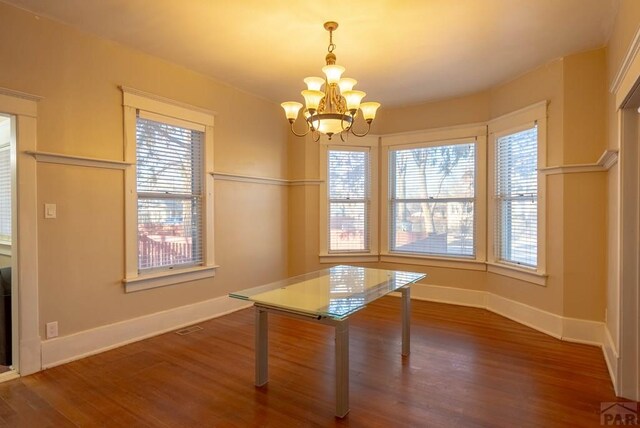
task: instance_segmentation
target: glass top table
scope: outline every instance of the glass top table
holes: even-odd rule
[[[252,288],[231,293],[231,297],[252,301],[256,304],[296,312],[302,315],[309,315],[315,317],[328,317],[336,319],[343,319],[381,297],[417,281],[427,275],[412,272],[396,271],[340,265],[329,268],[293,277]]]
[[[340,265],[329,268],[297,276],[248,289],[230,293],[230,297],[252,301],[256,309],[255,338],[256,366],[255,377],[255,386],[264,386],[268,381],[268,314],[273,313],[335,326],[336,396],[336,416],[343,418],[349,411],[348,381],[349,369],[349,316],[377,299],[395,291],[401,292],[402,332],[402,355],[408,355],[410,348],[410,285],[424,278],[426,274]]]

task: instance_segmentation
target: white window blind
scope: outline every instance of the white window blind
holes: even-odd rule
[[[10,149],[10,145],[6,145],[0,148],[0,242],[7,244],[11,244],[11,233],[12,235],[11,225],[12,221],[11,217],[11,172]]]
[[[328,196],[329,200],[328,209],[329,220],[328,241],[328,252],[360,252],[369,250],[370,242],[369,220],[370,202],[370,174],[369,155],[367,151],[328,150]]]
[[[390,224],[390,252],[459,257],[471,257],[475,256],[474,215],[475,200],[476,154],[475,143],[463,143],[407,149],[391,150],[389,161],[390,195],[389,212]]]
[[[202,171],[203,157],[204,132],[144,118],[138,116],[136,124],[136,150],[138,213],[138,271],[158,270],[202,264],[203,260],[203,205],[203,175]]]
[[[500,137],[496,139],[495,194],[496,223],[494,240],[497,260],[530,267],[537,267],[537,229],[538,194],[537,163],[538,142],[537,125],[532,128]]]

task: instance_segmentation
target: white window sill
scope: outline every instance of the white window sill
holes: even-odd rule
[[[548,275],[545,273],[541,273],[533,270],[505,264],[500,264],[492,262],[487,262],[487,271],[496,274],[513,278],[542,286],[546,286],[546,282]]]
[[[344,262],[348,263],[369,262],[377,262],[379,258],[377,254],[367,253],[324,253],[319,255],[320,259],[320,263],[340,263]]]
[[[12,257],[12,247],[10,243],[8,243],[0,242],[0,255]]]
[[[129,293],[149,289],[171,285],[202,279],[209,278],[215,276],[216,270],[218,266],[199,266],[197,267],[165,271],[130,278],[126,278],[122,281],[125,285],[125,292]]]
[[[427,256],[421,256],[412,254],[408,255],[393,253],[383,253],[380,257],[380,262],[387,262],[403,264],[421,265],[426,266],[440,267],[460,269],[482,271],[486,271],[486,266],[485,262],[474,259],[451,258]]]

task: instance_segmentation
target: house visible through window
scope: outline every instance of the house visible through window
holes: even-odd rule
[[[369,250],[370,246],[369,226],[370,204],[369,194],[370,178],[369,154],[368,150],[328,150],[328,196],[329,200],[328,209],[329,225],[328,248],[329,252],[360,252]]]
[[[537,126],[528,129],[502,136],[496,139],[495,150],[495,236],[495,251],[497,260],[529,267],[537,267],[538,244],[537,240],[538,232],[538,179],[537,175],[538,155],[538,137]]]
[[[475,142],[455,144],[430,145],[415,148],[401,149],[392,149],[389,153],[389,251],[397,253],[458,257],[471,257],[475,255],[474,217],[475,207],[476,151]]]
[[[204,132],[144,118],[138,116],[136,126],[136,144],[138,235],[138,271],[169,269],[203,264],[203,158]]]

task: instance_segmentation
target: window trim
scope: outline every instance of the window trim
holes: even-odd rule
[[[478,270],[485,270],[486,250],[486,191],[486,144],[487,127],[483,124],[465,125],[381,136],[382,153],[380,165],[381,169],[380,186],[381,201],[380,220],[380,242],[381,246],[380,261],[418,265]],[[474,204],[475,216],[474,223],[475,257],[432,255],[392,252],[390,248],[389,189],[390,179],[389,165],[390,151],[403,149],[467,143],[475,141],[476,165],[475,189]]]
[[[491,120],[488,124],[489,143],[488,152],[488,169],[492,174],[487,185],[488,195],[487,250],[487,271],[493,273],[545,286],[547,277],[546,264],[546,175],[540,170],[546,167],[547,137],[547,102],[546,100]],[[496,142],[498,138],[530,128],[537,123],[538,129],[538,179],[538,229],[537,234],[538,264],[537,268],[529,268],[501,261],[496,257],[494,240],[496,215],[495,204],[495,154]]]
[[[378,176],[379,164],[378,155],[379,137],[375,135],[368,135],[364,137],[350,139],[344,143],[336,143],[323,138],[319,142],[321,146],[320,153],[320,161],[319,218],[319,255],[320,263],[367,262],[377,262],[379,251],[378,215],[379,209]],[[370,197],[369,206],[369,235],[370,243],[368,251],[352,252],[328,252],[328,228],[329,224],[328,213],[329,196],[328,191],[328,150],[359,151],[369,151],[369,157],[370,186],[369,193]]]
[[[213,130],[215,113],[210,111],[126,87],[121,87],[123,94],[124,124],[124,137],[125,143],[124,160],[131,164],[124,169],[125,197],[125,275],[123,281],[126,293],[197,280],[214,276],[217,268],[214,257],[213,200],[213,177],[211,173],[213,169]],[[192,267],[139,274],[138,268],[136,155],[136,127],[138,110],[154,115],[168,118],[169,122],[188,122],[205,128],[202,179],[204,188],[203,195],[203,266]]]

